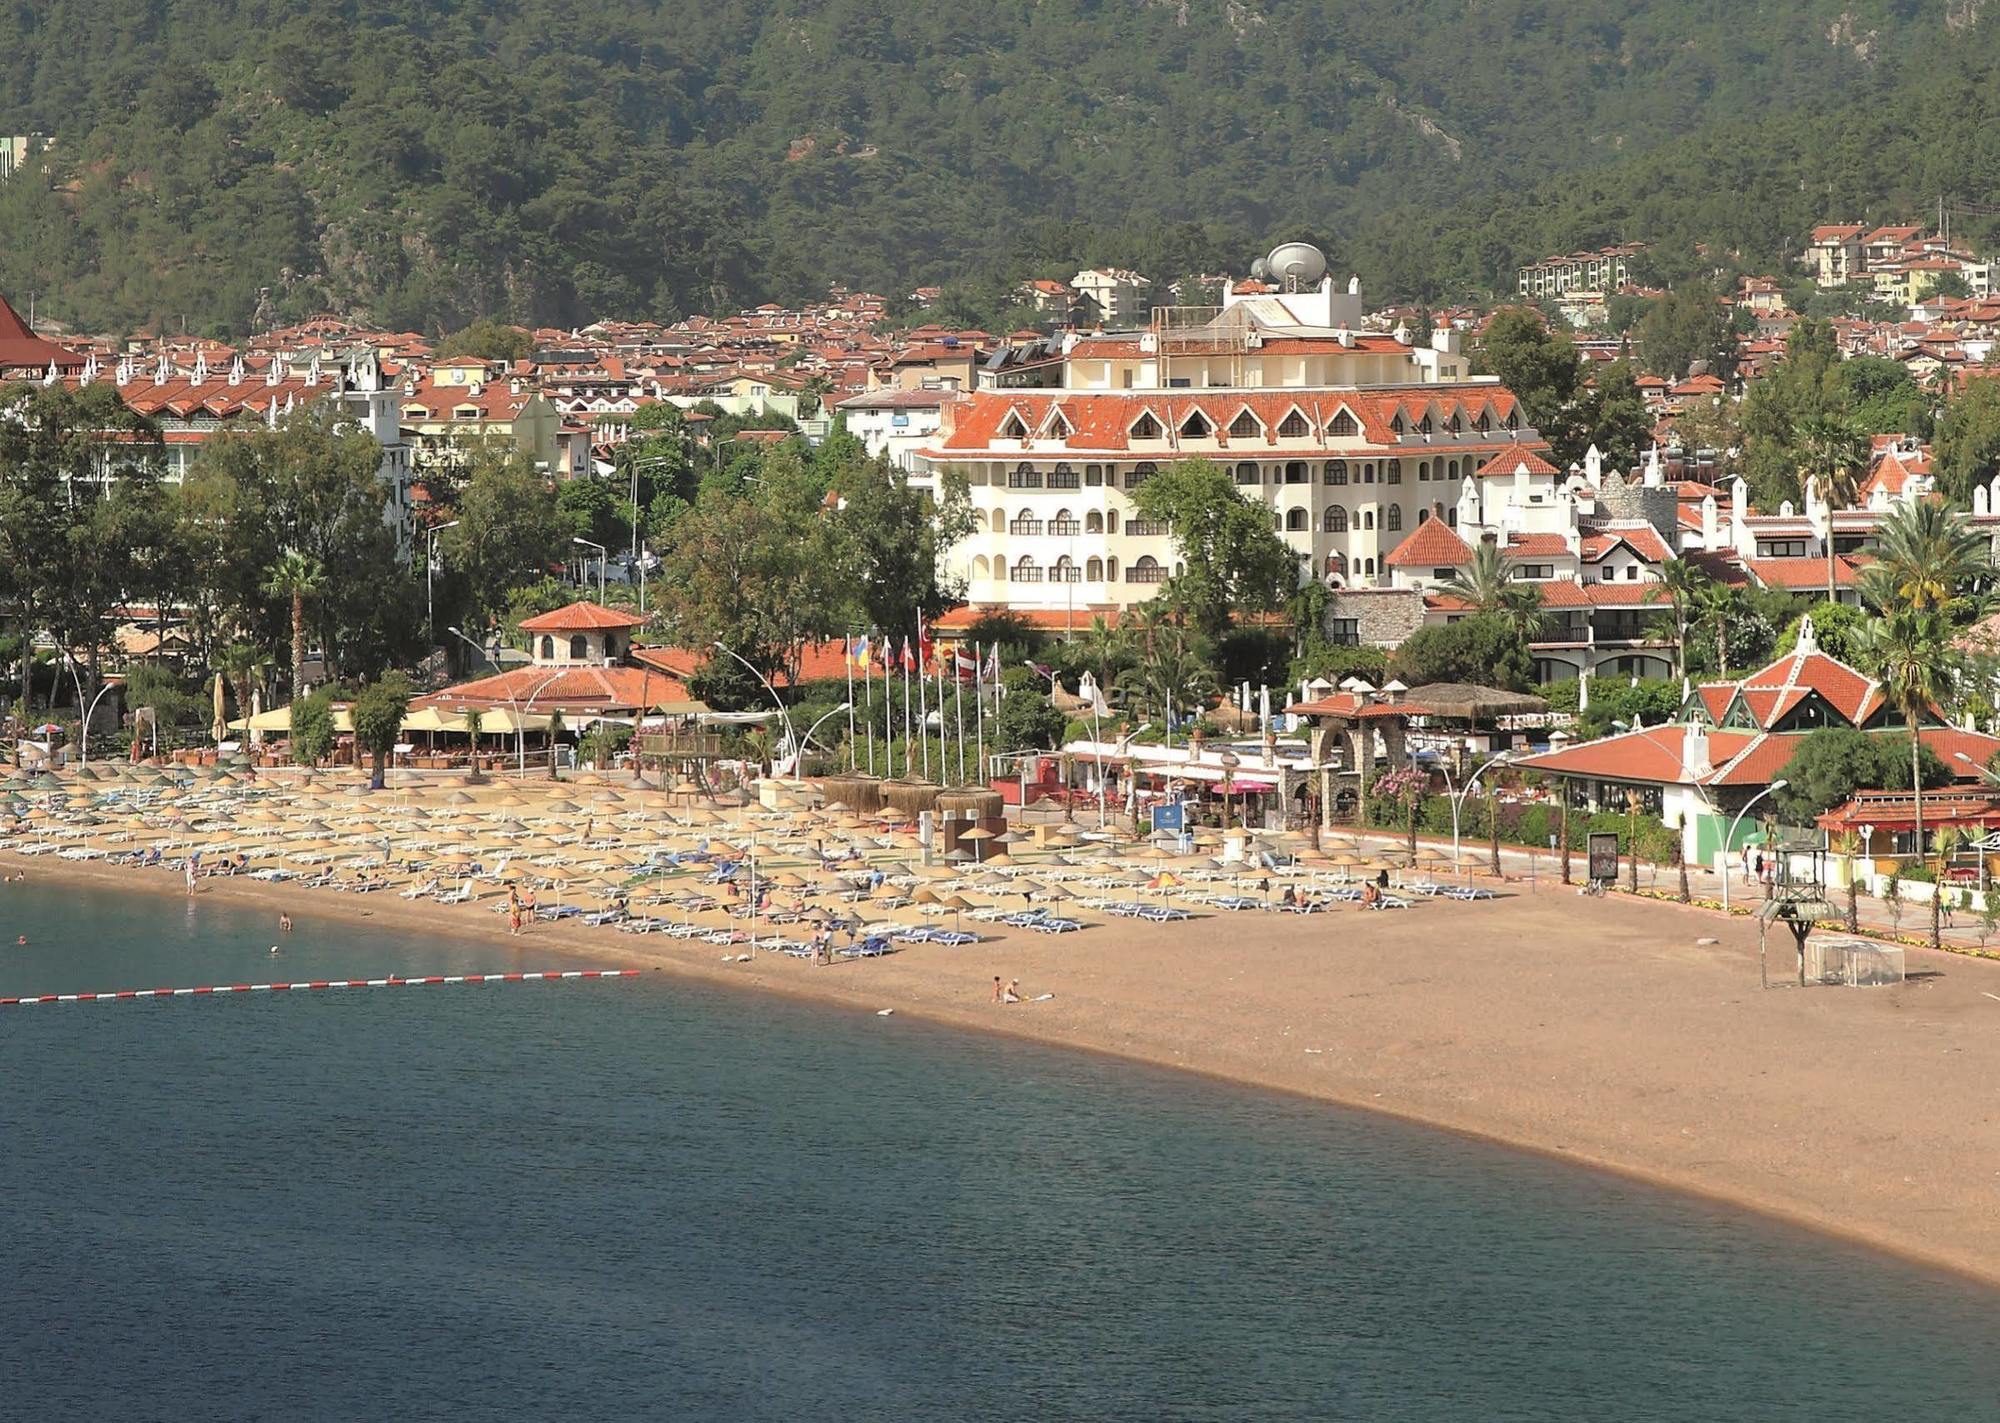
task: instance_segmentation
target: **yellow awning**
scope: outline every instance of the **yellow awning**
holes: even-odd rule
[[[405,732],[443,732],[464,734],[467,729],[462,712],[447,714],[434,707],[427,707],[411,713],[402,720],[401,729]]]
[[[241,718],[227,722],[227,726],[230,730],[289,733],[291,725],[289,705],[268,710],[247,719]],[[353,726],[349,710],[344,707],[336,707],[332,713],[335,732],[352,733]]]
[[[522,713],[518,725],[512,707],[496,707],[481,713],[481,734],[512,734],[518,730],[533,731],[546,731],[553,721],[550,716],[531,713]]]

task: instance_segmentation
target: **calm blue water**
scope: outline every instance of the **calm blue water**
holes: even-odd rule
[[[1053,1051],[708,990],[657,975],[620,983],[401,990],[0,1010],[0,1417],[35,1419],[1293,1419],[1957,1419],[2000,1417],[2000,1298],[1848,1247],[1531,1157],[1354,1114]],[[0,886],[0,993],[563,964],[535,950],[430,944],[302,921],[274,975],[267,918],[219,906]]]

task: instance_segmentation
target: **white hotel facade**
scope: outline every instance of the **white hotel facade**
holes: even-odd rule
[[[1363,333],[1359,291],[1336,292],[1329,278],[1315,290],[1281,294],[1225,288],[1222,308],[1165,310],[1144,331],[1070,335],[1059,363],[1044,363],[1024,379],[1051,383],[979,389],[943,406],[939,430],[911,459],[919,483],[954,470],[967,480],[979,525],[951,554],[972,606],[1101,612],[1144,602],[1176,569],[1168,529],[1137,517],[1129,495],[1156,471],[1179,459],[1206,457],[1230,471],[1240,491],[1269,505],[1275,525],[1299,559],[1300,575],[1352,587],[1388,586],[1385,556],[1434,510],[1455,526],[1461,489],[1498,454],[1544,448],[1510,394],[1492,378],[1472,376],[1456,330],[1441,331],[1426,345],[1413,344],[1406,334]]]

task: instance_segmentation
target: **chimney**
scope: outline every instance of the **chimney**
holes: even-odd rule
[[[1714,769],[1710,763],[1708,740],[1705,729],[1696,725],[1689,725],[1684,733],[1682,743],[1682,772],[1685,777],[1696,777],[1708,774]]]

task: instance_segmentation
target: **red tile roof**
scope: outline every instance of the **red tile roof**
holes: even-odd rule
[[[1789,589],[1825,589],[1828,569],[1824,556],[1809,556],[1799,558],[1743,559],[1743,566],[1760,582],[1769,587]],[[1858,575],[1858,565],[1847,556],[1836,554],[1834,561],[1835,587],[1853,587]]]
[[[1562,473],[1553,464],[1534,451],[1524,450],[1504,450],[1497,454],[1476,472],[1481,477],[1512,477],[1523,464],[1530,474],[1555,475]]]
[[[529,633],[620,630],[643,625],[646,620],[644,616],[608,608],[590,601],[579,601],[559,609],[524,620],[519,624],[522,630]]]
[[[684,682],[650,668],[610,665],[579,665],[571,667],[528,666],[447,688],[417,700],[415,705],[458,709],[466,707],[519,707],[524,712],[544,714],[560,709],[566,716],[578,712],[609,714],[689,707],[695,703]]]
[[[0,296],[0,369],[45,370],[53,361],[58,371],[71,371],[81,368],[87,359],[36,336],[26,323],[4,298]]]
[[[1473,550],[1441,519],[1432,518],[1422,522],[1384,559],[1385,567],[1455,567],[1470,564],[1474,557]]]
[[[1571,551],[1564,535],[1553,533],[1516,533],[1511,533],[1505,551],[1510,557],[1520,558],[1565,556]]]

